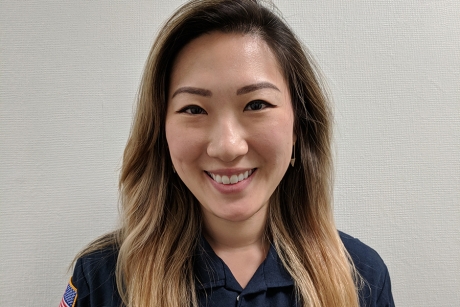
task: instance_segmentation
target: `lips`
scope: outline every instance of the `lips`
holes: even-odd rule
[[[237,174],[227,175],[214,174],[211,172],[206,171],[207,174],[215,181],[220,184],[228,185],[235,184],[246,179],[250,176],[251,176],[255,169],[251,169]]]

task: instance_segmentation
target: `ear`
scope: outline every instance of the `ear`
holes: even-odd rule
[[[297,139],[297,136],[294,130],[293,133],[293,144],[295,144]]]

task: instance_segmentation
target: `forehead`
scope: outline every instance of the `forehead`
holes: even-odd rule
[[[178,54],[173,65],[171,75],[171,87],[185,79],[192,81],[199,79],[210,78],[216,78],[216,73],[220,76],[219,80],[229,80],[237,78],[247,82],[259,81],[261,80],[252,80],[259,78],[284,79],[280,66],[276,57],[266,42],[256,34],[249,34],[212,32],[203,35],[189,42]]]

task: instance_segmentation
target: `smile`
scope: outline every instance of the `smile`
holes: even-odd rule
[[[253,173],[255,169],[252,169],[239,174],[230,175],[232,176],[214,174],[210,172],[206,172],[212,179],[218,183],[226,185],[233,184],[235,184],[248,178]]]

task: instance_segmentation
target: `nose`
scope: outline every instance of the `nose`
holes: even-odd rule
[[[211,135],[207,148],[207,154],[211,157],[219,159],[224,162],[231,162],[241,156],[245,155],[248,151],[248,145],[246,141],[245,130],[237,120],[233,118],[220,118],[212,128]]]

